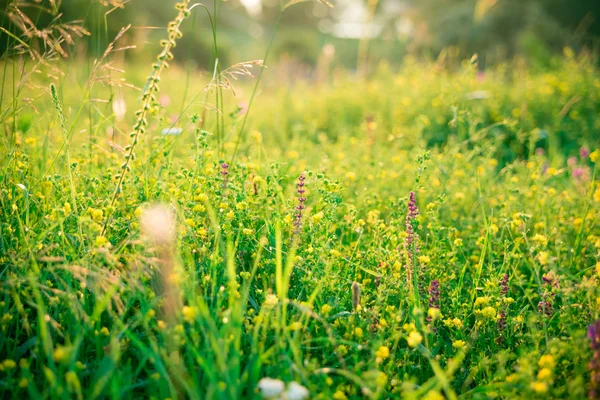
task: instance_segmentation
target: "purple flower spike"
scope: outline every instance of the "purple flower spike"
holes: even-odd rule
[[[590,346],[593,351],[593,353],[588,365],[590,372],[590,378],[591,380],[590,384],[589,399],[600,399],[600,321],[597,321],[588,326],[588,338],[590,341]]]
[[[304,182],[305,178],[304,174],[300,174],[298,178],[297,187],[296,191],[298,195],[298,204],[295,208],[297,211],[295,215],[295,218],[293,223],[295,228],[294,231],[294,235],[296,236],[300,234],[302,230],[302,224],[303,210],[306,208],[304,204],[307,200],[304,196],[306,191],[304,186],[306,186]]]

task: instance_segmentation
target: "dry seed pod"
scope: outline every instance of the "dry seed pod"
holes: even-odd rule
[[[356,282],[353,282],[351,287],[352,289],[352,303],[354,311],[358,311],[358,310],[360,306],[360,299],[361,293],[360,284]]]

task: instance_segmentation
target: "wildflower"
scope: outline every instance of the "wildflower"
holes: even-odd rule
[[[540,393],[544,393],[548,391],[548,386],[546,382],[542,382],[536,381],[535,382],[531,382],[530,386],[535,392]]]
[[[294,233],[296,236],[300,234],[302,229],[302,223],[303,211],[305,208],[304,202],[305,204],[306,199],[304,195],[306,191],[304,187],[305,183],[304,182],[305,178],[304,174],[300,174],[297,184],[298,203],[299,203],[296,207],[297,212],[296,212],[294,221],[293,223],[295,228]]]
[[[16,368],[16,364],[17,365],[15,361],[10,359],[7,359],[3,361],[1,365],[4,369],[12,369]]]
[[[583,159],[587,158],[590,154],[590,149],[584,146],[580,148],[580,152],[579,153],[581,158]]]
[[[311,219],[313,223],[313,224],[317,224],[323,219],[324,215],[325,214],[321,211],[313,215]]]
[[[436,279],[431,282],[429,290],[429,307],[427,320],[428,322],[440,316],[441,315],[439,302],[440,298],[440,288],[439,281]],[[437,311],[432,310],[438,310]]]
[[[592,356],[588,364],[588,367],[590,371],[590,378],[591,380],[590,384],[589,399],[596,399],[600,397],[600,321],[596,321],[588,327],[588,338],[590,341],[590,346],[593,352]]]
[[[274,308],[277,304],[279,300],[275,294],[268,294],[266,297],[264,304],[264,307],[268,309],[270,309]]]
[[[296,321],[291,324],[290,325],[289,329],[293,331],[297,331],[302,329],[302,323]]]
[[[390,351],[388,347],[386,346],[381,346],[376,352],[375,354],[377,358],[378,362],[380,362],[384,360],[390,356]]]
[[[435,308],[433,307],[428,309],[428,315],[427,320],[429,321],[433,321],[441,317],[441,312],[439,308]]]
[[[538,380],[540,380],[542,381],[550,379],[552,375],[552,371],[548,368],[542,368],[538,373]]]
[[[111,246],[111,244],[105,236],[99,235],[101,236],[97,236],[94,242],[94,245],[99,248],[110,248]]]
[[[507,314],[506,309],[501,309],[498,315],[497,326],[498,332],[502,335],[497,338],[497,343],[501,343],[504,339],[502,333],[506,328],[507,325],[506,320]],[[508,274],[505,274],[500,282],[500,293],[503,298],[503,302],[510,305],[510,302],[505,300],[511,299],[505,297],[510,290],[508,282],[509,277]]]
[[[426,400],[444,400],[445,398],[439,391],[435,390],[431,390],[427,392],[427,394],[421,399]]]
[[[546,246],[548,242],[548,238],[545,236],[541,234],[535,234],[532,240],[534,242],[541,246]]]
[[[500,291],[501,295],[505,296],[508,293],[509,289],[508,282],[509,278],[508,274],[504,274],[504,275],[501,281],[500,282]]]
[[[60,362],[64,361],[68,357],[68,353],[64,347],[63,346],[59,346],[54,350],[53,354],[53,358],[55,362]]]
[[[347,400],[348,398],[344,392],[340,390],[338,390],[333,394],[332,398],[335,400]]]
[[[339,354],[343,356],[347,354],[348,352],[348,347],[345,345],[339,345],[336,350]]]
[[[145,210],[141,218],[141,226],[145,236],[158,245],[170,245],[174,243],[175,239],[175,222],[173,212],[168,207],[158,205],[149,208]]]
[[[412,331],[408,336],[406,340],[409,346],[414,348],[418,346],[422,341],[423,338],[421,334],[417,331]]]
[[[309,397],[310,393],[307,388],[292,380],[289,384],[286,392],[283,397],[288,400],[303,400]]]
[[[489,297],[477,297],[474,303],[474,307],[476,307],[481,306],[486,304],[490,301]]]
[[[547,317],[551,317],[554,311],[553,306],[555,295],[555,293],[551,291],[553,287],[558,288],[558,281],[555,276],[551,271],[550,273],[542,276],[542,279],[544,287],[545,288],[542,294],[542,300],[538,304],[538,312],[547,316]]]
[[[495,308],[491,307],[488,306],[481,311],[481,314],[485,317],[490,319],[494,319],[496,316],[497,312]]]
[[[506,322],[506,317],[507,315],[505,310],[501,310],[498,315],[497,324],[498,331],[501,332],[505,330],[507,325]]]
[[[258,383],[258,387],[263,397],[263,398],[270,399],[278,397],[284,390],[285,386],[283,381],[277,379],[267,378],[262,378]]]
[[[357,326],[354,330],[354,336],[358,337],[356,338],[361,338],[363,336],[363,332],[362,328],[358,327]]]
[[[463,347],[467,344],[462,340],[454,340],[452,344],[453,348],[458,349],[464,348]]]
[[[224,162],[221,164],[221,168],[220,172],[222,180],[222,189],[224,193],[227,188],[228,183],[229,165]]]
[[[590,160],[594,163],[598,160],[600,159],[600,149],[597,149],[589,155]]]
[[[554,368],[556,364],[556,363],[553,356],[549,354],[540,357],[540,359],[537,365],[541,368],[546,368],[544,367],[550,368]]]
[[[537,258],[541,265],[548,265],[549,257],[549,256],[548,252],[544,251],[541,251],[537,256]]]
[[[194,307],[184,306],[182,309],[182,313],[185,321],[189,323],[193,322],[196,317],[197,313],[197,309]]]
[[[328,304],[324,304],[321,308],[321,312],[323,315],[327,315],[331,312],[333,308]]]
[[[414,262],[414,254],[419,252],[418,243],[418,236],[415,232],[413,225],[419,213],[416,201],[416,197],[415,193],[411,191],[409,196],[408,211],[405,222],[405,232],[406,236],[404,246],[407,262],[407,279],[410,287],[414,290],[416,288],[412,288],[412,283],[414,275],[416,272]]]

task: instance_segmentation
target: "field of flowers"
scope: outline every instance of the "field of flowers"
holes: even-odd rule
[[[167,64],[177,33],[175,19],[155,66],[113,64],[112,49],[95,62],[48,63],[24,58],[2,63],[0,174],[0,398],[154,398],[382,399],[600,398],[600,248],[600,187],[597,168],[600,158],[600,74],[593,60],[567,50],[547,71],[536,71],[517,61],[478,73],[476,56],[452,72],[439,63],[407,59],[400,69],[381,64],[367,79],[337,70],[323,83],[307,81],[282,86],[269,74],[251,103],[251,90],[261,62],[242,63],[213,77]]]

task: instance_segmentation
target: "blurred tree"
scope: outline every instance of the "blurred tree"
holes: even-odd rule
[[[600,0],[378,0],[331,0],[335,7],[330,8],[316,1],[305,1],[294,5],[281,14],[280,34],[283,39],[278,43],[278,53],[289,55],[295,51],[300,58],[313,60],[323,44],[343,37],[349,49],[357,49],[356,41],[367,35],[371,40],[389,44],[377,48],[404,48],[404,43],[408,43],[408,48],[423,54],[437,54],[444,48],[455,47],[463,58],[476,52],[480,54],[481,66],[487,61],[494,62],[522,53],[536,58],[543,65],[543,59],[567,45],[577,49],[586,48],[597,52],[600,34]],[[161,30],[174,14],[175,1],[153,0],[0,0],[0,26],[22,38],[23,31],[11,16],[10,7],[15,4],[41,30],[59,22],[78,20],[92,33],[86,40],[89,55],[96,56],[103,51],[122,26],[133,24],[129,36],[136,35],[132,40],[141,48],[146,43],[156,43],[155,37]],[[249,53],[258,58],[273,32],[275,22],[280,15],[281,0],[216,0],[216,5],[219,34],[219,47],[223,47],[223,56],[237,54],[243,59]],[[198,6],[194,23],[187,21],[183,28],[186,38],[176,56],[194,60],[200,66],[208,68],[214,63],[211,29],[205,11]],[[0,53],[5,54],[7,49],[14,46],[15,40],[4,32],[0,32]],[[371,60],[386,57],[386,53],[371,53],[377,46],[369,46],[365,51]],[[285,52],[285,41],[295,48]],[[214,14],[213,2],[204,2]],[[369,3],[374,14],[369,18]]]
[[[580,49],[586,47],[596,50],[599,32],[600,3],[596,0],[583,0],[575,2],[568,0],[410,0],[414,11],[413,16],[414,25],[425,27],[426,33],[419,33],[428,39],[424,41],[419,37],[412,38],[420,42],[418,48],[428,48],[437,52],[448,46],[456,46],[463,57],[479,52],[482,65],[487,61],[498,61],[519,53],[530,51],[534,42],[538,48],[537,55],[548,54],[542,47],[556,51],[567,45]]]

